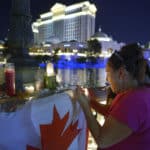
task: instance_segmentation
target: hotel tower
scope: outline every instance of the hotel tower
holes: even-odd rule
[[[56,3],[50,10],[49,12],[41,14],[39,19],[38,19],[32,24],[32,28],[34,35],[34,43],[39,44],[47,42],[51,42],[52,38],[60,42],[65,41],[77,40],[77,41],[81,42],[85,42],[85,41],[90,39],[90,38],[95,32],[95,22],[96,12],[97,10],[94,4],[92,4],[88,1],[86,1],[67,6],[65,5],[60,3]]]

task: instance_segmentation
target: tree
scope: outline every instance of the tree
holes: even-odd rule
[[[101,53],[101,49],[102,47],[100,42],[96,39],[92,40],[90,40],[87,42],[88,46],[88,50],[90,53],[94,53],[95,54],[97,53]]]
[[[54,51],[54,55],[57,55],[60,49],[59,47],[57,48],[55,48]]]
[[[145,48],[148,49],[150,48],[150,42],[148,42],[145,44]]]
[[[98,40],[94,39],[95,40],[91,40],[87,41],[88,46],[88,50],[89,54],[87,58],[87,61],[91,63],[92,63],[92,64],[97,62],[97,58],[94,56],[91,55],[94,54],[101,53],[101,44]],[[88,81],[87,85],[88,83],[88,87],[89,86],[95,87],[95,81],[93,80],[94,70],[92,68],[88,68],[89,77]]]

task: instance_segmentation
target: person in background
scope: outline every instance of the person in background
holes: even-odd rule
[[[110,106],[108,108],[105,122],[103,126],[100,125],[93,115],[91,109],[89,101],[89,97],[85,96],[85,94],[79,86],[74,92],[74,100],[79,102],[84,112],[87,122],[89,128],[99,148],[97,149],[114,150],[149,150],[150,146],[150,90],[149,86],[145,86],[144,81],[145,75],[145,71],[141,71],[141,69],[146,70],[146,65],[145,60],[143,56],[141,47],[136,44],[130,44],[121,48],[120,52],[114,52],[109,59],[106,67],[107,79],[113,92],[117,94]]]

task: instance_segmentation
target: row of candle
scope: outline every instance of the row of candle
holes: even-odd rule
[[[32,93],[36,90],[40,90],[41,88],[45,88],[52,89],[52,90],[56,89],[56,78],[54,70],[54,67],[52,63],[47,63],[46,70],[46,71],[44,74],[43,72],[41,73],[38,69],[39,73],[38,71],[36,75],[35,83],[29,83],[24,85],[24,88],[25,92]],[[1,66],[1,70],[0,81],[1,84],[5,83],[5,88],[6,94],[10,96],[14,96],[16,94],[15,85],[15,67],[13,63],[7,63],[6,62],[5,67]],[[2,81],[3,80],[5,81]]]
[[[56,78],[53,64],[51,63],[47,63],[46,67],[46,71],[45,73],[41,70],[39,69],[37,72],[35,79],[35,83],[27,84],[26,83],[24,87],[26,92],[28,93],[32,93],[36,90],[37,91],[41,90],[42,88],[46,88],[51,90],[55,90],[57,85],[56,80]]]

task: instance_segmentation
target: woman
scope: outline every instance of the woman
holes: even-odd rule
[[[89,88],[88,91],[89,95],[88,93],[88,96],[90,100],[90,105],[94,110],[95,108],[95,111],[101,114],[106,117],[108,114],[108,112],[112,102],[116,95],[109,86],[106,90],[106,95],[107,95],[106,99],[106,103],[105,105],[100,103],[97,101],[98,97],[97,97],[94,89],[93,88]],[[142,77],[140,77],[141,81],[141,85],[144,84],[145,86],[149,86],[150,88],[150,68],[148,63],[145,59],[146,67],[145,69],[144,66],[142,70],[141,68],[142,75],[141,73]],[[145,72],[145,74],[142,73]],[[144,78],[143,76],[144,74]]]
[[[90,130],[99,148],[99,149],[116,150],[150,150],[150,88],[142,84],[144,81],[145,75],[145,71],[140,71],[147,66],[146,65],[142,52],[141,48],[136,44],[131,44],[121,48],[120,52],[116,52],[112,54],[108,61],[106,68],[107,75],[107,79],[110,84],[112,91],[117,94],[110,107],[108,113],[106,120],[102,128],[93,115],[90,108],[89,102],[89,98],[85,96],[79,86],[74,93],[74,99],[79,101],[79,102],[82,107]]]

